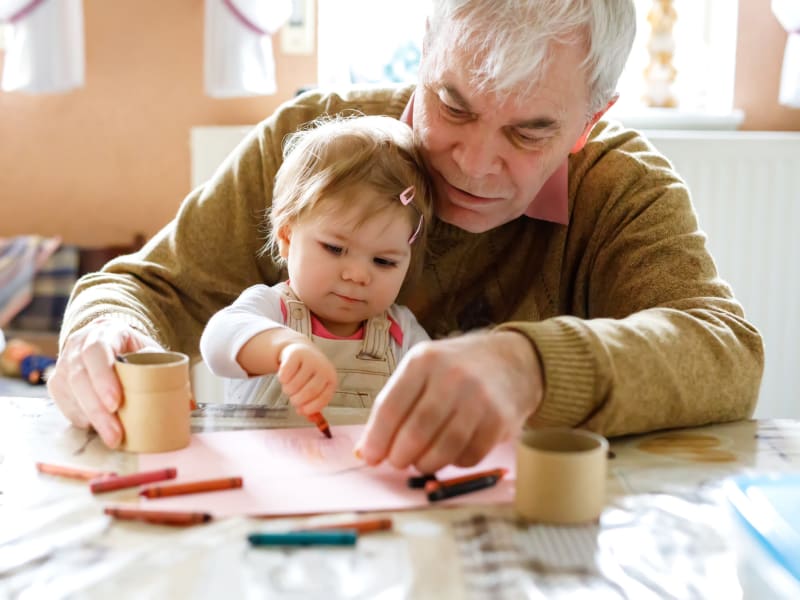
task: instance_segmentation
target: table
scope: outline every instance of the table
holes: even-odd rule
[[[715,503],[724,477],[752,472],[800,473],[800,422],[788,420],[749,421],[612,439],[609,465],[608,506],[599,523],[567,529],[517,523],[510,505],[411,511],[393,514],[395,531],[362,538],[359,551],[315,550],[257,553],[246,549],[245,533],[258,529],[295,527],[300,524],[352,519],[353,514],[284,519],[231,518],[187,529],[111,520],[101,513],[105,499],[91,496],[85,484],[37,474],[35,461],[74,464],[122,473],[136,471],[137,456],[108,450],[94,433],[72,428],[48,399],[0,397],[0,597],[58,597],[73,593],[83,598],[103,598],[264,597],[265,573],[278,574],[284,594],[269,597],[336,597],[331,588],[299,592],[308,569],[320,569],[320,578],[337,582],[339,597],[375,597],[355,592],[383,587],[384,597],[436,598],[517,597],[521,591],[531,597],[546,589],[545,597],[568,596],[578,588],[593,591],[596,597],[630,597],[641,584],[664,592],[677,581],[683,582],[675,594],[689,598],[724,580],[734,592],[741,589],[728,561],[735,557],[724,511]],[[209,404],[192,413],[193,432],[306,425],[305,421],[284,410],[235,408]],[[693,549],[692,563],[703,565],[679,580],[665,567],[664,572],[649,559],[652,573],[643,575],[632,566],[647,551],[659,553],[656,563],[668,556],[660,548],[679,532]],[[331,426],[365,422],[365,409],[326,409]],[[728,569],[715,575],[703,566],[705,557],[722,558]],[[709,548],[709,531],[721,523],[724,531]],[[606,564],[601,574],[586,567],[586,560]],[[744,590],[764,584],[742,579]]]

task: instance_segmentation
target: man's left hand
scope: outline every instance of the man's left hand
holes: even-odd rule
[[[432,473],[450,463],[464,467],[476,464],[499,442],[519,432],[526,419],[538,408],[543,396],[543,377],[539,357],[527,337],[512,331],[470,333],[461,337],[418,344],[406,355],[377,398],[364,433],[355,448],[368,464],[375,465],[385,460],[400,469],[413,465],[422,473]]]

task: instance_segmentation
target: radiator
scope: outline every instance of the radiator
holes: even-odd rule
[[[651,131],[646,135],[660,151],[669,158],[689,186],[701,227],[708,235],[708,245],[723,279],[732,285],[737,299],[743,304],[747,318],[763,335],[766,351],[765,370],[756,417],[800,417],[800,264],[800,133],[769,132]]]
[[[800,417],[800,280],[800,133],[703,131],[648,131],[647,136],[673,163],[690,188],[701,226],[709,237],[709,247],[722,277],[731,284],[749,319],[762,332],[766,347],[766,365],[756,417]],[[192,129],[192,186],[204,182],[251,127],[245,126],[199,127]]]

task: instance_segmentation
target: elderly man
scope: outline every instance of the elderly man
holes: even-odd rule
[[[115,354],[152,345],[196,354],[201,329],[210,316],[253,283],[277,283],[283,275],[271,258],[259,255],[264,235],[258,217],[270,206],[273,176],[282,160],[281,143],[286,135],[319,115],[351,111],[397,116],[413,128],[437,191],[429,254],[420,283],[402,298],[435,340],[412,348],[379,396],[357,449],[370,465],[384,461],[429,472],[448,464],[473,465],[495,445],[527,424],[582,427],[613,435],[747,418],[755,405],[763,364],[762,341],[717,273],[682,180],[639,134],[600,119],[616,99],[615,87],[634,38],[634,12],[631,0],[435,0],[426,33],[418,86],[337,93],[310,92],[286,104],[258,126],[209,182],[186,197],[177,217],[135,255],[119,259],[78,283],[65,319],[59,364],[48,386],[59,407],[76,426],[94,425],[108,446],[118,445],[122,431],[114,414],[121,394],[112,367]]]

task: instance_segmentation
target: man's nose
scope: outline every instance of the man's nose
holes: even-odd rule
[[[499,174],[502,167],[502,160],[497,147],[497,142],[490,139],[490,136],[476,127],[472,128],[467,127],[455,145],[453,151],[453,159],[465,176],[475,178]]]

